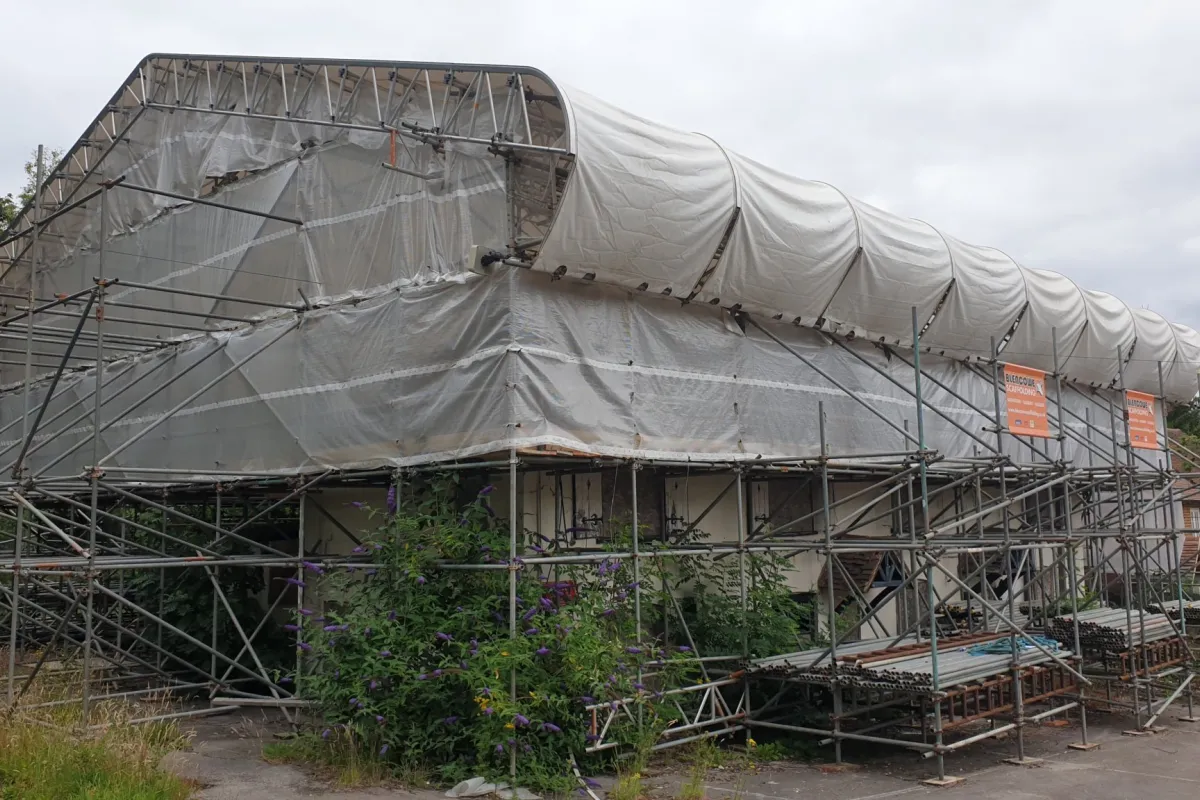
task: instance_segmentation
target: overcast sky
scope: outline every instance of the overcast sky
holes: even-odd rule
[[[1048,268],[1200,329],[1200,2],[1019,0],[609,0],[404,1],[218,0],[187,4],[149,0],[17,0],[0,12],[5,36],[0,52],[0,193],[18,190],[23,180],[21,164],[37,143],[68,148],[146,52],[175,52],[525,64],[647,117],[712,136],[731,149],[796,175],[823,180],[876,205],[925,220],[967,241],[999,247],[1027,266]]]

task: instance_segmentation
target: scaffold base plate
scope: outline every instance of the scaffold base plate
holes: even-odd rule
[[[920,782],[924,785],[939,787],[948,787],[956,785],[965,779],[957,776],[947,776],[944,778],[929,778]]]
[[[1101,744],[1094,742],[1090,742],[1088,743],[1071,743],[1067,745],[1068,749],[1080,751],[1090,751],[1099,748]]]
[[[1004,763],[1012,765],[1030,767],[1041,766],[1044,762],[1044,760],[1040,758],[1025,757],[1023,758],[1013,758],[1005,759]]]

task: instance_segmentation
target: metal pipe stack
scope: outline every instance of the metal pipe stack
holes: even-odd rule
[[[1182,617],[1190,625],[1200,624],[1200,601],[1192,600],[1186,600],[1181,603],[1178,599],[1148,606],[1151,611],[1165,614],[1174,620],[1178,620]]]
[[[836,674],[839,683],[846,686],[911,692],[933,694],[933,658],[929,645],[914,650],[915,640],[907,640],[890,649],[891,639],[870,639],[839,647]],[[944,690],[1005,674],[1011,670],[1013,659],[1009,653],[972,653],[970,646],[952,645],[938,648],[938,690]],[[750,664],[749,671],[783,677],[802,682],[830,684],[836,672],[827,655],[828,648],[815,648],[807,651],[755,660]],[[1034,647],[1020,647],[1017,662],[1024,667],[1050,662],[1051,658]],[[1067,659],[1071,654],[1064,650],[1055,654]]]
[[[1103,608],[1080,612],[1076,616],[1079,623],[1080,646],[1086,651],[1113,652],[1123,652],[1135,646],[1175,636],[1175,628],[1166,614],[1153,614],[1137,610]],[[1071,615],[1050,619],[1045,627],[1047,635],[1060,641],[1070,642],[1074,640],[1074,623]]]

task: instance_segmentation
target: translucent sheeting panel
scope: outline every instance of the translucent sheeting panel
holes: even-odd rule
[[[1088,320],[1080,291],[1071,280],[1057,273],[1021,267],[1020,271],[1024,278],[1028,305],[1015,332],[1002,353],[1003,360],[1049,371],[1054,369],[1053,343],[1056,339],[1060,363],[1064,362],[1074,348]]]
[[[1180,397],[1194,395],[1197,390],[1197,368],[1200,363],[1200,333],[1186,326],[1172,323],[1172,328],[1175,334],[1177,349],[1174,365],[1166,379],[1166,394]]]
[[[825,406],[829,453],[846,456],[910,450],[917,430],[912,367],[865,341],[837,347],[824,334],[786,323],[763,323],[812,367],[751,326],[745,333],[718,307],[690,304],[514,269],[494,275],[388,292],[364,300],[285,317],[231,334],[215,334],[144,357],[107,364],[102,457],[144,431],[149,433],[108,462],[113,466],[169,468],[187,477],[197,470],[300,470],[428,463],[528,446],[554,445],[602,455],[680,459],[701,458],[809,457],[820,453],[818,408]],[[927,447],[949,457],[987,455],[993,439],[982,431],[995,417],[991,372],[928,354],[922,359]],[[93,462],[89,395],[94,372],[65,375],[29,463],[54,475],[77,475]],[[1088,433],[1083,419],[1111,431],[1109,392],[1067,388],[1068,456],[1084,457],[1083,441],[1110,453],[1110,434]],[[1057,458],[1053,440],[1028,443],[1005,436],[1004,450],[1021,463]],[[0,426],[21,418],[24,399],[19,388],[0,394]],[[229,375],[152,431],[159,417],[226,371]],[[0,442],[10,461],[19,445],[15,424]]]
[[[1111,386],[1118,377],[1117,351],[1123,360],[1128,359],[1137,334],[1132,313],[1122,301],[1109,294],[1085,289],[1081,290],[1088,321],[1070,357],[1062,361],[1064,374],[1071,379],[1095,386]]]
[[[1164,381],[1173,371],[1177,350],[1177,341],[1172,325],[1160,315],[1148,309],[1131,307],[1136,337],[1131,356],[1124,366],[1125,386],[1158,394],[1159,378],[1158,363],[1162,363]]]
[[[739,302],[745,310],[773,316],[780,314],[790,322],[798,318],[811,326],[824,312],[858,252],[859,240],[854,213],[845,195],[825,184],[790,177],[733,153],[727,153],[737,173],[741,212],[718,268],[699,293],[698,299],[706,301],[715,298],[728,305]]]
[[[584,93],[572,90],[568,95],[576,132],[577,157],[552,229],[543,246],[536,264],[551,273],[564,264],[574,277],[590,271],[600,281],[632,288],[645,284],[650,292],[688,296],[714,255],[736,208],[733,173],[723,151],[707,137],[679,132],[626,113]]]
[[[1025,286],[1016,264],[1004,253],[993,248],[975,246],[946,235],[946,239],[954,264],[954,283],[944,303],[922,338],[922,342],[934,350],[959,358],[990,357],[992,338],[999,342],[1010,329],[1025,306]]]
[[[862,238],[862,255],[849,271],[825,314],[828,322],[825,327],[839,333],[851,332],[873,341],[912,345],[912,307],[917,307],[918,326],[923,326],[949,286],[954,274],[947,245],[937,231],[925,223],[896,216],[861,202],[854,202]]]

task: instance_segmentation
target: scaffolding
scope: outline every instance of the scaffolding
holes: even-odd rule
[[[1052,368],[1044,373],[1046,431],[1013,429],[1005,376],[1028,368],[1004,357],[1002,341],[964,367],[991,395],[990,405],[966,396],[923,363],[924,310],[911,307],[911,347],[871,344],[909,377],[878,367],[850,337],[828,333],[827,344],[887,383],[912,412],[900,423],[781,334],[777,322],[734,306],[723,309],[731,326],[756,331],[789,356],[795,372],[884,425],[904,446],[843,449],[843,430],[828,431],[825,400],[816,402],[817,452],[775,457],[623,457],[552,446],[499,448],[399,467],[313,466],[259,470],[169,462],[164,453],[179,442],[146,449],[145,439],[191,411],[313,316],[358,304],[362,298],[275,300],[116,278],[107,271],[111,197],[132,193],[212,206],[287,226],[305,226],[303,219],[162,190],[97,171],[142,115],[188,111],[295,125],[310,96],[329,98],[304,124],[389,136],[390,157],[379,167],[427,181],[431,164],[397,155],[397,142],[478,145],[504,160],[509,177],[510,248],[493,259],[491,280],[529,269],[538,228],[551,222],[518,196],[539,181],[554,193],[571,153],[538,137],[522,101],[499,111],[486,84],[528,98],[530,75],[514,68],[311,64],[263,61],[231,71],[212,58],[175,57],[140,70],[55,174],[43,179],[22,227],[0,243],[8,254],[2,338],[24,344],[1,363],[22,370],[5,393],[21,399],[22,413],[0,421],[0,433],[12,431],[0,501],[0,571],[7,632],[6,696],[9,708],[31,708],[22,698],[55,653],[79,652],[78,699],[85,725],[96,702],[178,691],[208,702],[146,720],[269,704],[289,716],[309,703],[269,663],[262,648],[284,613],[305,606],[304,564],[317,560],[325,570],[362,567],[352,552],[321,552],[310,536],[317,518],[357,545],[357,536],[322,497],[328,492],[403,490],[423,474],[454,470],[483,476],[507,489],[509,564],[475,567],[510,570],[510,630],[517,633],[516,572],[621,558],[631,563],[638,644],[668,635],[691,644],[700,682],[659,688],[687,720],[663,733],[658,749],[754,729],[810,735],[831,746],[839,762],[846,742],[896,745],[933,759],[944,781],[946,753],[1012,731],[1023,764],[1026,726],[1055,715],[1076,714],[1085,749],[1089,706],[1129,711],[1136,731],[1149,731],[1173,703],[1186,701],[1191,721],[1193,666],[1181,537],[1199,534],[1180,520],[1179,504],[1200,489],[1172,467],[1172,452],[1200,463],[1167,429],[1166,363],[1136,365],[1158,373],[1158,392],[1127,392],[1128,351],[1111,354],[1112,387],[1093,387],[1065,380],[1055,329]],[[651,630],[642,624],[641,570],[646,559],[735,559],[743,615],[754,578],[746,565],[752,553],[769,553],[812,566],[825,646],[790,653],[705,655],[678,613],[679,630]],[[39,297],[39,271],[63,243],[55,224],[98,229],[91,285]],[[183,362],[155,356],[180,352],[197,336],[251,329],[264,335],[205,381],[192,372],[220,347]],[[558,482],[549,521],[554,553],[523,551],[529,480]],[[582,473],[599,474],[623,510],[589,519],[561,484]],[[176,625],[162,603],[170,585],[204,586],[203,630]],[[664,482],[703,478],[723,484],[698,513],[672,506]],[[605,735],[637,698],[588,705],[596,753],[618,746]],[[929,443],[931,419],[971,440],[971,455],[946,454]],[[442,123],[427,128],[401,119],[407,96],[421,90]],[[931,387],[989,422],[977,430],[927,398]],[[599,547],[597,532],[620,521],[632,527],[628,552]],[[267,574],[267,585],[251,606],[236,594],[231,575]],[[378,112],[378,124],[348,120],[341,110],[366,97]],[[790,492],[758,509],[750,496],[763,485]],[[261,82],[281,86],[285,115],[270,110]],[[126,288],[161,298],[161,306],[112,299]],[[70,401],[62,379],[81,375],[91,384]],[[1152,441],[1130,403],[1150,404]],[[179,298],[213,300],[210,311],[190,310]],[[474,132],[481,107],[491,117],[487,136]],[[146,416],[147,405],[166,392],[176,399]],[[872,584],[885,562],[892,576],[881,592]],[[714,536],[707,544],[687,540],[699,528]],[[141,442],[137,464],[117,461]],[[722,523],[713,512],[725,502],[734,510]]]

